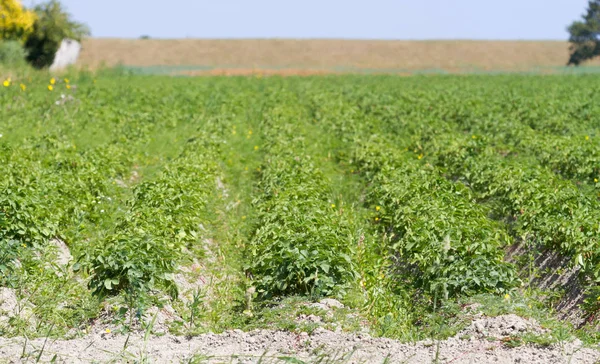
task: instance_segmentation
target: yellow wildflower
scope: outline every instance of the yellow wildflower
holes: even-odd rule
[[[331,207],[334,208],[337,206],[335,204],[331,204]]]
[[[51,78],[50,80],[50,84],[53,85],[57,82],[56,81],[55,78]]]
[[[420,160],[423,158],[423,154],[420,154],[418,157],[419,161]]]
[[[504,295],[504,299],[507,300],[511,299],[510,298],[510,296],[508,293]]]
[[[8,79],[4,81],[3,84],[4,87],[9,87],[11,83],[9,79]]]
[[[375,221],[379,221],[379,217],[377,217],[376,216]]]
[[[48,85],[48,87],[47,87],[49,91],[53,91],[53,86],[52,85]]]
[[[589,135],[586,135],[585,138],[585,140],[589,140],[590,139]]]
[[[375,210],[376,208],[376,211],[380,211],[380,206],[376,206]]]
[[[65,78],[64,81],[64,82],[68,84],[70,82],[69,79]]]
[[[599,178],[595,178],[594,181],[596,183],[598,183],[599,180],[597,179]]]
[[[71,85],[67,84],[66,87],[67,89],[71,89]]]
[[[260,148],[258,146],[254,146],[254,150],[256,151]]]
[[[476,139],[478,137],[476,135],[472,135],[472,139]]]
[[[106,330],[105,328],[105,332],[108,334],[112,333],[111,332],[111,331],[108,327]]]
[[[21,90],[24,91],[25,91],[27,87],[26,86],[26,85],[21,83],[20,86]]]

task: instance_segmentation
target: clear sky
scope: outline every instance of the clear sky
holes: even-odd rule
[[[568,37],[566,26],[574,20],[579,19],[587,7],[588,0],[506,0],[502,1],[478,0],[376,0],[365,1],[343,0],[213,0],[62,0],[77,20],[85,22],[91,27],[93,36],[131,38],[147,35],[156,38],[335,38],[370,39],[541,39],[564,40]],[[32,4],[38,0],[25,0],[24,4]]]

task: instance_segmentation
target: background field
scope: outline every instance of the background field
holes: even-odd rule
[[[428,73],[527,72],[555,73],[574,72],[573,68],[565,69],[569,53],[569,43],[562,41],[394,41],[370,40],[308,40],[276,39],[218,40],[196,39],[163,40],[117,39],[89,39],[84,41],[80,64],[88,67],[123,65],[133,67],[144,73],[191,74],[245,74],[257,72],[287,74],[356,73]],[[576,71],[597,72],[600,61],[593,61]]]

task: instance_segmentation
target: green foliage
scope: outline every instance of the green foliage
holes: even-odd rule
[[[13,286],[15,281],[17,281],[16,272],[18,269],[18,258],[23,256],[22,251],[24,247],[16,240],[0,239],[0,286]]]
[[[261,168],[258,190],[262,192],[253,202],[258,213],[258,222],[250,246],[251,263],[247,269],[255,276],[261,297],[294,294],[304,294],[316,296],[334,294],[343,292],[345,286],[355,275],[351,245],[353,236],[341,208],[331,203],[330,190],[324,175],[315,165],[309,156],[289,152],[291,145],[289,139],[293,133],[281,133],[271,133],[269,140],[270,146],[268,150],[270,158]],[[274,125],[272,130],[280,130]],[[300,142],[298,149],[303,149]]]
[[[146,292],[156,287],[163,287],[175,298],[178,293],[171,275],[174,271],[183,253],[199,239],[203,213],[214,182],[215,167],[212,161],[215,156],[214,146],[208,139],[204,144],[197,140],[189,144],[182,154],[154,180],[141,183],[134,187],[132,199],[128,202],[129,208],[116,222],[111,232],[101,240],[88,252],[81,267],[92,275],[89,285],[93,292],[104,295],[118,293],[123,290],[137,294]]]
[[[397,269],[403,282],[410,282],[434,296],[446,299],[450,296],[488,292],[503,293],[519,284],[514,267],[503,262],[502,248],[511,241],[500,226],[488,219],[485,209],[471,202],[473,198],[468,188],[448,181],[433,168],[420,165],[411,154],[406,158],[394,159],[394,154],[386,151],[386,146],[368,142],[364,148],[358,149],[355,159],[359,168],[375,171],[368,193],[370,205],[376,205],[375,222],[381,225],[382,230],[394,232],[391,249],[396,253]]]
[[[51,0],[46,3],[37,5],[34,10],[37,16],[32,33],[26,38],[25,47],[28,53],[27,57],[27,61],[37,68],[42,68],[50,66],[54,62],[54,57],[63,39],[67,39],[81,40],[81,38],[90,34],[89,29],[83,24],[72,20],[70,15],[66,11],[58,0]]]
[[[571,42],[570,50],[571,54],[567,65],[578,65],[584,61],[588,60],[600,55],[600,1],[596,0],[590,0],[588,6],[587,13],[583,16],[583,20],[573,22],[568,28],[570,35],[569,41]]]
[[[216,78],[173,78],[141,77],[112,73],[71,75],[48,89],[49,76],[33,73],[31,79],[16,75],[0,89],[0,265],[3,285],[14,287],[40,306],[40,333],[54,324],[64,333],[72,327],[85,327],[90,317],[97,317],[100,300],[107,306],[132,305],[139,309],[168,300],[183,320],[174,325],[181,334],[266,325],[275,319],[269,313],[270,296],[284,303],[290,295],[334,295],[351,307],[360,308],[375,335],[416,339],[440,331],[445,335],[457,331],[443,322],[460,322],[458,301],[484,293],[512,307],[517,301],[519,280],[515,268],[504,260],[505,247],[526,240],[527,257],[540,250],[568,257],[581,274],[588,297],[583,309],[598,311],[599,263],[599,107],[598,77],[448,77]],[[62,239],[73,254],[76,271],[54,266],[51,240]],[[174,281],[184,275],[196,285],[191,303],[180,300]],[[36,335],[25,323],[17,324],[11,335]],[[292,312],[279,323],[281,327],[300,328],[295,324],[285,325]],[[512,299],[498,298],[507,291]],[[77,304],[58,307],[62,301]]]
[[[19,66],[24,64],[25,62],[26,53],[21,43],[17,41],[0,41],[0,64],[7,66]]]

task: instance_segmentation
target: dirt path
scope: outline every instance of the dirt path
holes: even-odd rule
[[[541,347],[528,344],[512,348],[506,345],[507,338],[526,333],[543,334],[544,330],[533,321],[529,321],[514,315],[507,315],[494,318],[484,318],[474,321],[469,327],[453,337],[441,342],[401,343],[392,339],[372,338],[365,334],[350,334],[330,331],[319,328],[311,334],[264,330],[257,330],[245,333],[239,330],[218,334],[207,334],[188,339],[169,335],[144,339],[142,334],[131,336],[124,351],[126,336],[103,333],[92,334],[83,338],[66,341],[55,341],[40,339],[28,342],[26,346],[27,358],[21,358],[25,341],[21,338],[0,338],[0,361],[9,363],[34,362],[45,342],[42,361],[49,362],[55,357],[56,362],[69,363],[112,362],[125,362],[142,361],[156,363],[188,362],[199,363],[305,363],[430,363],[436,361],[436,352],[440,363],[567,363],[578,364],[597,363],[600,359],[600,351],[583,347],[579,340]]]

